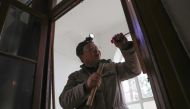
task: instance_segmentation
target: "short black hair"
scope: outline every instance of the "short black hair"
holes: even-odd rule
[[[83,50],[84,46],[88,44],[89,43],[94,42],[92,40],[94,39],[91,37],[86,37],[86,39],[78,44],[76,48],[76,54],[78,57],[82,55],[83,54]]]

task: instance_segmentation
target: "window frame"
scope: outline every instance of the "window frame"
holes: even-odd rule
[[[139,52],[146,52],[151,57],[142,57],[143,61],[141,64],[145,71],[148,70],[149,79],[153,88],[153,92],[158,109],[171,109],[186,108],[190,108],[190,102],[187,98],[188,94],[187,85],[185,90],[185,84],[182,84],[183,79],[180,80],[179,74],[184,78],[189,76],[187,76],[189,71],[188,65],[190,65],[190,61],[188,56],[183,47],[174,28],[174,27],[171,23],[166,11],[163,6],[161,0],[121,0],[130,30],[134,33],[135,38],[134,39],[137,43],[138,47],[140,45],[140,41],[135,39],[140,34],[135,30],[137,26],[133,22],[138,21],[143,33],[144,39],[147,45],[147,51],[143,51],[140,47],[136,50]],[[176,48],[175,50],[172,48]],[[188,78],[186,78],[187,82]]]
[[[47,71],[43,69],[47,69],[47,67],[45,64],[45,60],[47,60],[47,57],[45,53],[47,52],[48,48],[46,48],[47,44],[48,34],[48,29],[49,17],[45,14],[32,8],[27,6],[16,0],[1,0],[2,4],[0,8],[1,17],[0,22],[0,33],[2,32],[3,26],[6,19],[6,16],[10,7],[11,6],[15,6],[15,7],[20,9],[24,12],[30,13],[29,14],[37,17],[40,19],[41,25],[40,40],[38,50],[38,57],[36,61],[31,59],[25,58],[24,57],[11,55],[5,52],[0,52],[0,55],[7,56],[5,57],[17,59],[17,61],[24,61],[36,64],[36,68],[34,74],[35,74],[33,91],[32,104],[32,109],[41,109],[42,106],[43,108],[43,102],[44,96],[42,96],[42,92],[44,88],[43,88],[45,84],[43,84],[44,78],[46,78]],[[36,2],[35,0],[32,1]]]

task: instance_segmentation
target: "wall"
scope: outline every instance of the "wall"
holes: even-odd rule
[[[97,33],[97,35],[99,38],[97,40],[99,44],[99,47],[102,52],[102,58],[109,59],[113,59],[114,57],[115,51],[116,53],[116,48],[114,44],[111,43],[111,40],[113,36],[114,35],[121,32],[124,34],[128,33],[129,32],[127,23],[126,22],[124,16],[123,19],[121,22],[117,22],[116,24],[111,27],[107,28],[107,30],[101,31]],[[113,55],[110,55],[111,54]]]
[[[175,28],[178,33],[180,39],[190,58],[190,30],[189,32],[190,24],[190,11],[189,13],[190,7],[190,0],[162,0],[162,2],[169,15],[170,19],[171,19],[173,24]]]
[[[59,104],[59,96],[61,93],[67,81],[69,74],[70,74],[74,71],[78,70],[79,68],[80,62],[76,61],[78,59],[74,60],[58,52],[55,52],[54,55],[55,62],[54,60],[55,67],[54,65],[55,69],[54,71],[55,73],[55,97],[56,109],[61,109],[60,105]]]

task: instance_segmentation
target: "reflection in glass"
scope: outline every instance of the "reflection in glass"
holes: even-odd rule
[[[144,102],[143,105],[144,109],[157,109],[156,106],[155,101],[150,101],[148,102]]]
[[[39,41],[40,35],[40,21],[36,18],[21,10],[15,7],[11,6],[9,10],[3,27],[2,31],[0,35],[0,51],[6,52],[13,55],[26,57],[28,58],[35,59],[37,58]]]
[[[20,2],[28,6],[32,5],[32,0],[17,0]]]
[[[7,57],[0,56],[0,79],[0,109],[31,109],[32,102],[33,88],[33,83],[35,68],[35,64],[28,63],[21,61],[17,61],[13,59],[5,58]]]
[[[58,4],[63,0],[57,0],[56,4]]]
[[[141,91],[143,99],[144,98],[153,97],[153,95],[151,87],[149,81],[148,83],[147,75],[146,74],[142,74],[138,76],[138,79]]]
[[[134,104],[128,105],[128,108],[131,109],[141,109],[141,107],[139,103]],[[145,107],[144,109],[146,109]]]
[[[136,85],[135,80],[136,79],[131,79],[127,81],[123,81],[122,84],[122,86],[125,86],[123,88],[125,99],[127,103],[137,101],[139,100],[139,97]]]

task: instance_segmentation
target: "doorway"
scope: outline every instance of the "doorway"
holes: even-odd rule
[[[121,55],[117,57],[116,56],[118,50],[115,47],[110,41],[113,35],[121,32],[126,33],[130,33],[126,20],[125,15],[123,11],[121,2],[118,0],[95,0],[97,1],[91,0],[84,1],[75,7],[63,16],[56,20],[55,25],[55,29],[54,52],[54,77],[55,84],[54,82],[55,90],[55,104],[56,109],[61,109],[59,102],[59,96],[63,89],[67,81],[69,74],[75,71],[80,69],[80,65],[82,64],[76,55],[75,50],[78,43],[83,40],[91,33],[93,33],[95,37],[94,40],[98,47],[102,52],[102,58],[114,60],[114,57],[118,58],[119,58],[119,61],[122,61]],[[124,89],[126,93],[126,98],[129,101],[125,105],[129,105],[129,109],[147,109],[146,100],[144,100],[142,95],[141,88],[138,81],[143,78],[143,82],[149,87],[150,95],[146,98],[150,99],[151,105],[153,104],[154,109],[156,109],[156,105],[155,105],[153,96],[150,86],[151,88],[150,84],[145,73],[133,80],[130,80],[123,83]],[[129,85],[132,93],[130,93],[126,90]],[[126,37],[130,40],[132,40],[131,36],[129,35]],[[129,98],[131,99],[131,101],[128,99]],[[135,82],[135,84],[131,84]],[[138,91],[137,89],[138,86]]]

